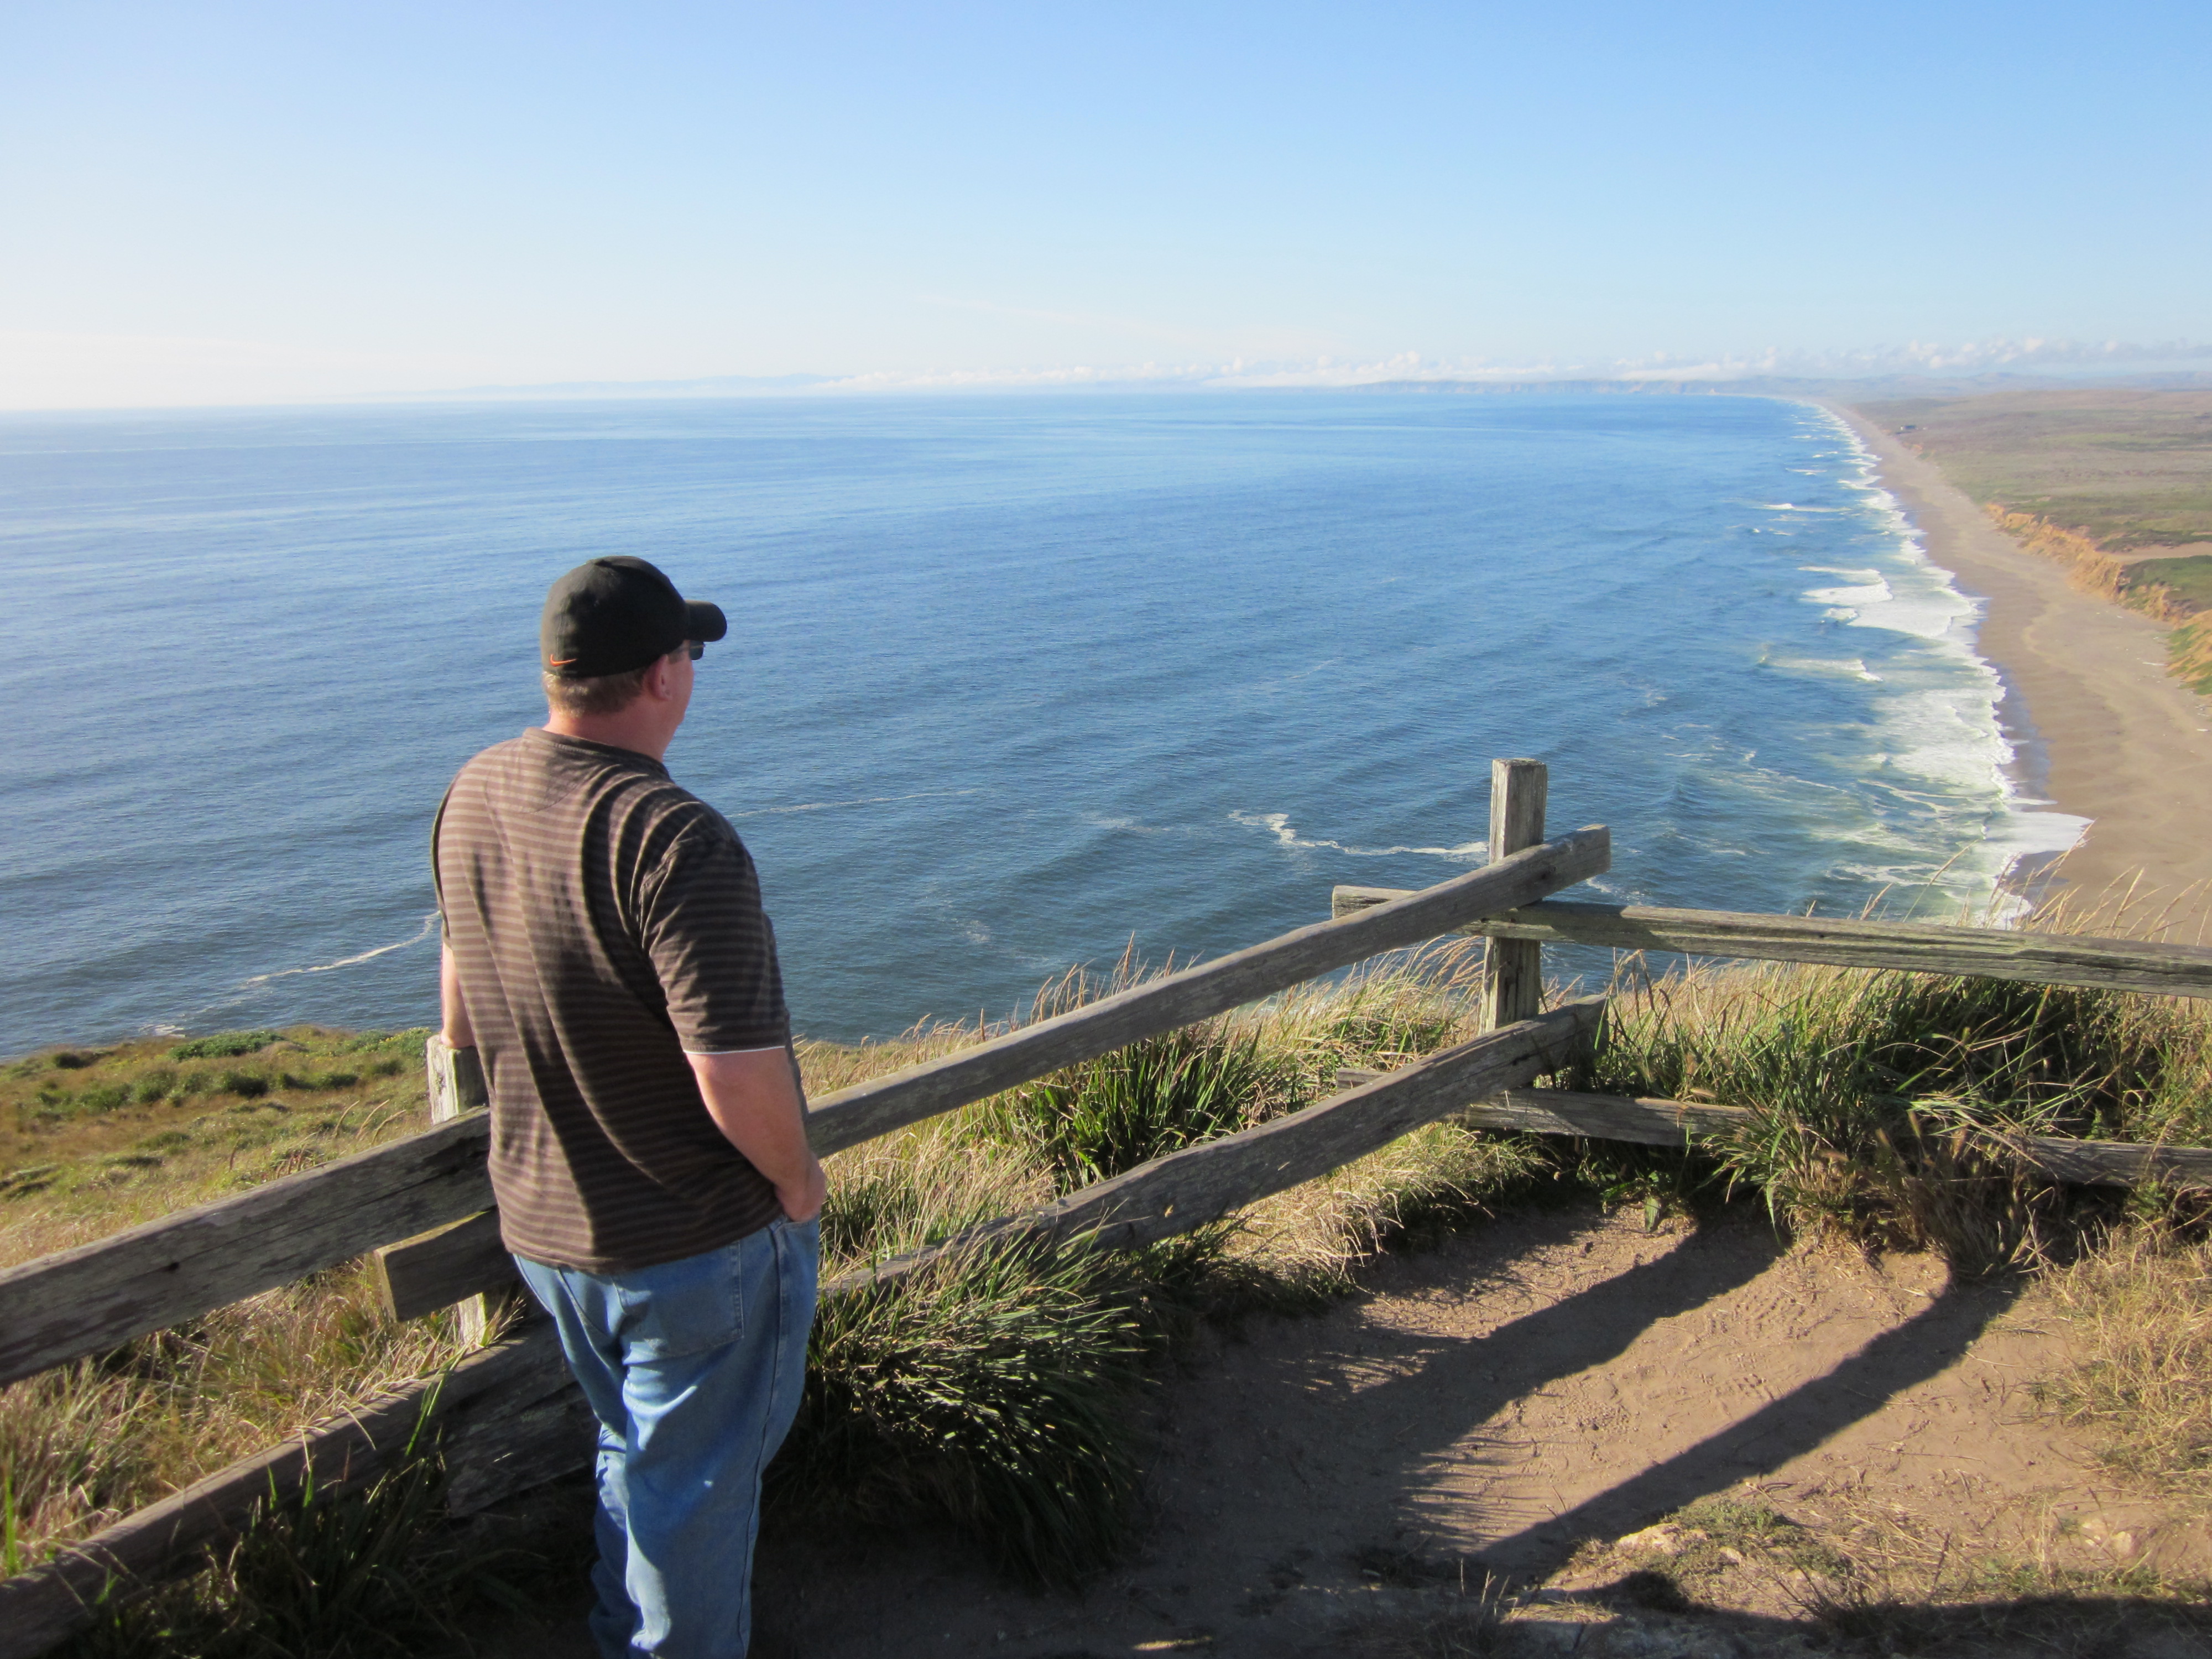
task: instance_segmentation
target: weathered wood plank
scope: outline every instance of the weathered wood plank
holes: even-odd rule
[[[1458,926],[1450,931],[1471,935],[1660,951],[1966,975],[2212,999],[2212,949],[2106,938],[1927,924],[1908,924],[1553,901],[1518,908],[1509,914]],[[1402,890],[1340,885],[1334,892],[1333,913],[1341,917],[1396,900]]]
[[[425,1042],[430,1119],[434,1125],[489,1107],[489,1090],[478,1051],[473,1047],[456,1048],[435,1033]],[[382,1250],[377,1253],[375,1267],[381,1291],[397,1318],[414,1317],[458,1301],[457,1317],[461,1335],[471,1346],[480,1346],[520,1289],[520,1280],[501,1249],[495,1271],[488,1278],[477,1274],[483,1290],[462,1297],[421,1304],[416,1314],[397,1314],[392,1271]],[[481,1250],[486,1218],[496,1247],[496,1212],[487,1212],[462,1239],[445,1238],[447,1250],[458,1247]],[[399,1299],[413,1302],[418,1291],[409,1271],[413,1258],[399,1266]]]
[[[1609,868],[1610,837],[1603,826],[1592,826],[1381,906],[1305,928],[1158,980],[951,1054],[824,1097],[809,1113],[809,1135],[816,1151],[825,1155],[1031,1079],[1056,1068],[1243,1006],[1324,973],[1447,933],[1473,917],[1502,913]]]
[[[488,1119],[477,1113],[435,1129],[0,1273],[0,1384],[112,1347],[362,1255],[374,1247],[482,1210],[492,1202],[486,1166]]]
[[[1468,1106],[1462,1120],[1474,1127],[1679,1146],[1692,1138],[1723,1134],[1754,1116],[1748,1109],[1649,1097],[1632,1098],[1555,1090],[1510,1089]],[[2212,1149],[2052,1137],[2006,1137],[2021,1155],[2056,1180],[2070,1184],[2119,1187],[2155,1184],[2189,1188],[2212,1188]],[[1340,1068],[1336,1079],[1345,1087],[1390,1075],[1362,1068]]]
[[[425,1059],[430,1121],[434,1124],[489,1108],[489,1092],[478,1052],[473,1048],[457,1048],[447,1042],[441,1034],[432,1034],[425,1042]]]
[[[1631,1098],[1559,1090],[1512,1088],[1466,1107],[1459,1120],[1473,1127],[1533,1133],[1565,1134],[1641,1144],[1682,1146],[1692,1137],[1724,1133],[1751,1116],[1744,1109],[1654,1098]],[[1364,1068],[1345,1067],[1336,1073],[1340,1086],[1351,1087],[1389,1074]]]
[[[592,1467],[598,1448],[598,1425],[590,1405],[563,1365],[542,1394],[504,1407],[448,1433],[444,1446],[449,1475],[445,1494],[447,1514],[459,1519],[545,1482]]]
[[[936,1246],[844,1275],[824,1287],[827,1295],[895,1280],[949,1250],[1013,1234],[1046,1243],[1082,1238],[1097,1249],[1129,1249],[1191,1231],[1265,1197],[1318,1177],[1466,1104],[1563,1065],[1592,1037],[1601,1022],[1606,1000],[1595,997],[1569,1003],[1551,1012],[1430,1056],[1283,1118],[1163,1157],[1112,1179],[1093,1184],[1027,1215],[1004,1218]]]
[[[2107,1142],[2028,1136],[2019,1142],[2025,1156],[2055,1179],[2069,1184],[2118,1187],[2154,1184],[2189,1189],[2212,1189],[2212,1148],[2179,1147],[2137,1143]]]
[[[1534,759],[1499,759],[1492,761],[1488,851],[1492,861],[1542,842],[1548,783],[1547,769]],[[1492,937],[1487,942],[1482,990],[1481,1029],[1494,1031],[1541,1012],[1543,987],[1540,943]]]
[[[459,1303],[483,1304],[485,1293],[519,1285],[519,1276],[501,1238],[498,1212],[492,1209],[376,1251],[373,1256],[380,1297],[389,1316],[400,1322],[419,1318]],[[483,1326],[471,1332],[465,1327],[463,1334],[473,1342],[483,1340]]]
[[[519,1395],[538,1400],[558,1389],[568,1374],[551,1328],[545,1323],[468,1357],[446,1374],[410,1383],[287,1443],[248,1457],[64,1550],[48,1563],[0,1583],[0,1659],[33,1659],[92,1620],[91,1609],[112,1578],[138,1584],[155,1582],[195,1565],[199,1547],[234,1532],[258,1502],[295,1495],[311,1472],[318,1492],[338,1492],[373,1479],[393,1452],[405,1446],[423,1418],[466,1413],[472,1405]],[[579,1442],[577,1463],[589,1461],[589,1435]]]

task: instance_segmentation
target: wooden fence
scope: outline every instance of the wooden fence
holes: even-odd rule
[[[984,1098],[1064,1066],[1260,1000],[1317,976],[1457,932],[1488,938],[1483,1036],[1387,1073],[1345,1072],[1339,1093],[1292,1115],[1173,1154],[979,1231],[1121,1249],[1182,1233],[1334,1169],[1420,1126],[1455,1114],[1498,1127],[1665,1144],[1726,1130],[1743,1115],[1732,1108],[1528,1089],[1534,1079],[1560,1070],[1598,1030],[1604,998],[1541,1009],[1541,946],[1547,941],[1960,974],[2212,998],[2212,951],[2122,940],[1553,902],[1550,896],[1609,868],[1610,836],[1599,826],[1545,840],[1545,769],[1532,760],[1494,763],[1488,864],[1418,892],[1339,887],[1331,919],[821,1099],[809,1110],[809,1138],[824,1156]],[[433,1043],[434,1127],[409,1139],[0,1273],[0,1385],[94,1355],[372,1252],[392,1310],[404,1319],[507,1289],[514,1268],[500,1248],[486,1165],[488,1123],[465,1075]],[[222,1471],[0,1583],[0,1659],[31,1659],[88,1621],[98,1601],[191,1566],[201,1547],[236,1529],[257,1503],[295,1494],[308,1480],[326,1492],[370,1480],[427,1419],[435,1419],[448,1468],[447,1505],[462,1515],[588,1462],[593,1439],[587,1413],[544,1323],[531,1321],[451,1366]],[[2062,1181],[2212,1183],[2212,1151],[2038,1139],[2021,1148]],[[917,1255],[876,1264],[825,1285],[830,1297],[902,1275],[952,1242]]]

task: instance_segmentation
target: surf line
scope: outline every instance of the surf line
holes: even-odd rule
[[[926,791],[893,796],[818,802],[768,808],[757,808],[726,815],[732,819],[808,812],[842,807],[893,803],[921,799],[969,796],[982,793],[979,787],[964,789]]]
[[[1451,847],[1396,846],[1372,848],[1352,846],[1332,840],[1310,840],[1299,836],[1285,813],[1255,813],[1232,811],[1228,817],[1243,826],[1267,830],[1284,847],[1304,850],[1333,849],[1354,857],[1377,857],[1413,854],[1441,857],[1468,862],[1481,861],[1486,855],[1487,842],[1478,840]]]
[[[420,942],[432,933],[438,922],[439,912],[434,909],[426,915],[419,929],[407,939],[326,963],[276,970],[250,977],[240,983],[244,986],[259,985],[277,978],[297,975],[323,973],[360,964],[386,954],[405,949]]]

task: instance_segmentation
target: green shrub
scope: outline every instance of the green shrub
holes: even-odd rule
[[[520,1553],[471,1543],[441,1521],[441,1470],[434,1455],[413,1455],[364,1490],[343,1495],[309,1489],[286,1502],[262,1504],[238,1539],[206,1550],[207,1568],[193,1578],[104,1610],[98,1622],[58,1651],[58,1659],[119,1659],[153,1652],[193,1659],[281,1659],[313,1654],[321,1659],[359,1659],[468,1648],[458,1616],[485,1600],[516,1612],[526,1598],[501,1577]]]
[[[52,1065],[58,1069],[72,1070],[87,1068],[97,1063],[104,1055],[100,1052],[72,1051],[64,1050],[56,1053],[52,1057]]]
[[[1031,1146],[1051,1166],[1059,1188],[1064,1192],[1119,1174],[1158,1157],[1260,1121],[1293,1096],[1297,1070],[1283,1054],[1263,1043],[1260,1031],[1212,1020],[1136,1042],[1115,1053],[1066,1067],[1011,1092],[1000,1119],[1001,1129]]]
[[[177,1060],[234,1057],[253,1053],[276,1041],[279,1034],[270,1030],[251,1030],[215,1034],[180,1043],[171,1050],[171,1058]]]
[[[344,1071],[334,1071],[324,1073],[295,1073],[286,1070],[279,1079],[280,1086],[295,1091],[317,1091],[355,1086],[359,1081],[358,1073]]]
[[[1127,1261],[1000,1243],[952,1251],[902,1280],[824,1302],[814,1326],[804,1401],[794,1432],[769,1473],[773,1499],[823,1521],[873,1525],[947,1522],[965,1530],[1001,1565],[1036,1584],[1070,1584],[1101,1570],[1126,1549],[1138,1517],[1139,1482],[1129,1402],[1149,1344],[1129,1301],[1113,1293]]]
[[[176,1073],[167,1066],[155,1068],[143,1075],[132,1088],[133,1098],[140,1104],[155,1104],[164,1099],[175,1089],[178,1080]]]
[[[2008,1264],[2031,1246],[2059,1196],[2005,1147],[2007,1136],[2035,1134],[2178,1140],[2205,1121],[2212,1069],[2203,1023],[2166,1002],[2120,993],[1895,972],[1780,966],[1697,971],[1662,980],[1618,1002],[1595,1054],[1577,1068],[1571,1087],[1736,1105],[1752,1114],[1742,1128],[1710,1146],[1729,1182],[1762,1192],[1775,1216],[1796,1227],[1942,1251],[1960,1271],[1982,1272]]]
[[[117,1109],[130,1103],[133,1091],[131,1085],[118,1082],[94,1085],[77,1092],[75,1103],[78,1109],[93,1111],[105,1111]]]
[[[11,1199],[28,1196],[48,1188],[65,1171],[65,1166],[58,1164],[26,1166],[0,1176],[0,1196]]]
[[[239,1070],[227,1070],[220,1075],[218,1086],[223,1091],[247,1100],[267,1095],[270,1088],[268,1077],[259,1073]]]

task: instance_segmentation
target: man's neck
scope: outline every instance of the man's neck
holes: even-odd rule
[[[662,720],[640,717],[634,708],[607,715],[578,715],[550,709],[543,728],[550,733],[582,739],[641,754],[662,762],[674,733],[663,729]]]

